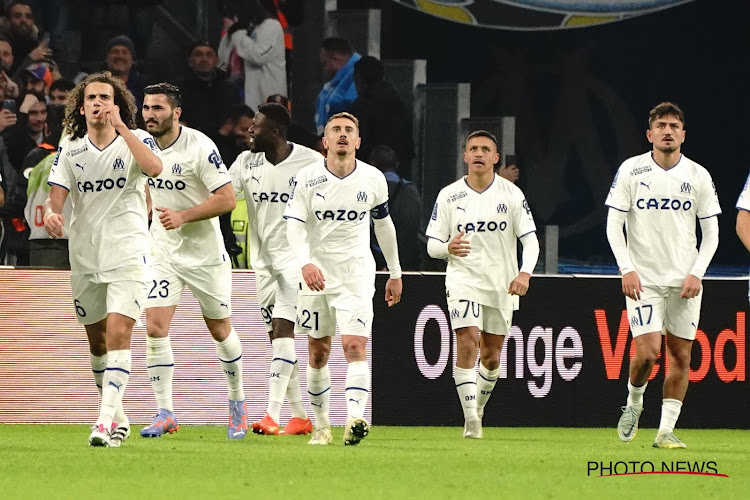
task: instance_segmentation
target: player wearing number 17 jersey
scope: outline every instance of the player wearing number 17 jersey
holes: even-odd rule
[[[332,441],[328,411],[330,395],[330,375],[328,364],[331,340],[339,325],[344,354],[348,363],[346,380],[347,420],[344,435],[345,445],[357,445],[369,432],[369,424],[363,417],[369,394],[370,374],[366,359],[366,348],[372,325],[375,264],[370,248],[370,219],[371,215],[376,236],[384,254],[391,276],[386,285],[385,299],[391,307],[400,301],[402,287],[395,228],[388,212],[388,192],[386,178],[375,167],[356,160],[355,154],[360,144],[358,120],[350,113],[337,113],[330,118],[325,128],[324,145],[328,151],[325,164],[319,161],[298,173],[294,190],[284,215],[287,220],[287,236],[302,272],[297,308],[297,322],[295,333],[308,334],[309,362],[307,373],[307,388],[317,427],[309,444],[326,445]]]
[[[653,366],[661,350],[662,336],[666,334],[666,354],[669,367],[664,380],[661,422],[653,446],[660,448],[686,448],[673,432],[688,387],[691,350],[699,321],[702,292],[701,280],[718,246],[718,215],[722,212],[711,178],[706,169],[681,154],[681,146],[685,139],[684,118],[682,110],[672,103],[664,102],[653,108],[649,116],[647,138],[653,145],[652,151],[626,160],[619,168],[605,203],[609,208],[607,223],[607,237],[622,274],[622,285],[636,351],[630,364],[627,401],[618,424],[618,435],[623,442],[634,439],[643,407],[643,395]],[[700,250],[696,249],[696,218],[700,221],[702,236]],[[626,226],[627,243],[623,230]]]
[[[528,291],[530,276],[538,260],[539,249],[534,221],[522,191],[512,183],[494,173],[494,166],[499,159],[496,138],[487,131],[475,131],[468,136],[465,147],[464,160],[468,167],[468,175],[442,189],[437,198],[427,230],[429,254],[435,258],[447,258],[446,291],[451,323],[457,338],[457,356],[454,377],[465,420],[464,438],[481,438],[484,409],[499,375],[500,352],[511,324],[513,311],[518,309],[519,296]],[[522,266],[519,274],[517,259],[517,239],[523,243]],[[476,362],[478,350],[480,354],[480,365],[477,373]]]
[[[294,341],[294,324],[296,316],[297,289],[299,281],[299,269],[286,236],[286,222],[283,215],[297,175],[302,168],[311,164],[323,162],[323,157],[317,152],[286,140],[287,132],[291,119],[286,107],[276,104],[261,105],[249,129],[251,150],[240,154],[229,170],[236,196],[244,192],[248,209],[250,262],[255,274],[261,311],[271,341],[273,353],[270,365],[269,398],[266,414],[261,420],[252,424],[253,432],[266,435],[285,434],[306,434],[312,431],[312,424],[303,407],[299,381],[299,369]],[[285,395],[291,405],[292,417],[283,431],[279,430],[280,409]]]
[[[52,186],[45,205],[44,226],[52,237],[62,237],[64,227],[63,206],[69,193],[72,200],[72,215],[69,226],[71,285],[78,321],[84,325],[89,342],[91,367],[101,394],[100,414],[89,435],[89,445],[118,447],[130,433],[129,423],[122,409],[122,399],[129,377],[131,361],[130,341],[133,327],[145,304],[150,278],[147,255],[149,251],[144,173],[153,178],[162,172],[162,163],[152,150],[155,146],[152,139],[143,130],[134,130],[136,110],[133,97],[120,80],[105,72],[90,75],[70,92],[66,107],[64,124],[67,135],[61,142],[47,182]]]
[[[177,420],[173,411],[172,390],[174,359],[168,334],[171,321],[185,286],[189,287],[200,304],[204,319],[214,341],[217,355],[229,387],[229,425],[227,433],[229,439],[243,439],[248,431],[245,398],[242,380],[242,349],[239,338],[230,323],[231,305],[231,263],[225,251],[217,216],[235,208],[235,198],[228,174],[213,142],[199,131],[180,125],[181,106],[179,89],[167,82],[144,88],[143,116],[147,129],[156,139],[165,168],[159,176],[149,182],[153,208],[151,230],[154,280],[147,301],[147,368],[157,401],[158,411],[151,425],[141,430],[142,437],[158,437],[178,430]]]

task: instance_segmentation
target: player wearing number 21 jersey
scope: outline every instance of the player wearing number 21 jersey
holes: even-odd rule
[[[495,136],[485,131],[475,131],[468,136],[465,147],[464,160],[468,167],[468,175],[442,189],[437,198],[427,230],[429,254],[435,258],[447,258],[446,293],[451,323],[457,337],[457,355],[454,377],[465,420],[464,438],[481,438],[484,409],[499,375],[499,358],[505,337],[509,332],[513,311],[518,309],[518,297],[526,293],[531,275],[538,259],[539,249],[534,221],[522,191],[512,183],[494,173],[494,167],[499,158]],[[517,258],[517,242],[520,238],[523,245],[523,267],[519,273]],[[478,350],[480,355],[480,365],[477,373],[476,362]]]
[[[231,306],[231,263],[225,251],[217,217],[235,207],[235,198],[228,174],[214,143],[199,131],[180,125],[181,106],[179,88],[167,83],[161,83],[144,88],[143,116],[147,129],[156,139],[165,168],[161,175],[149,181],[153,212],[151,230],[154,280],[147,301],[147,343],[146,362],[158,409],[151,425],[141,430],[141,436],[152,438],[175,432],[178,428],[172,398],[174,360],[169,333],[170,324],[184,288],[188,286],[200,305],[203,317],[214,341],[217,355],[228,386],[229,412],[228,439],[243,439],[248,431],[242,376],[242,347],[238,336],[230,322]]]
[[[661,421],[653,446],[660,448],[683,448],[687,447],[673,433],[688,386],[691,351],[699,322],[702,293],[701,281],[718,245],[718,216],[722,211],[709,173],[705,168],[681,154],[681,146],[686,136],[683,111],[673,103],[665,102],[653,107],[649,116],[647,138],[653,144],[652,151],[628,159],[619,168],[605,203],[609,208],[607,223],[607,237],[622,274],[622,286],[636,351],[630,365],[628,384],[628,397],[618,424],[618,435],[623,442],[634,439],[643,405],[642,396],[666,334],[666,355],[669,366],[664,383]],[[697,249],[696,220],[700,222],[702,234],[701,249]],[[627,242],[623,231],[623,224],[627,233]]]

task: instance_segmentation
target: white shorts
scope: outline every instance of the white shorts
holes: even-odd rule
[[[271,277],[265,276],[261,276],[256,273],[256,278],[257,294],[262,316],[265,323],[267,332],[273,331],[272,322],[273,318],[288,320],[293,323],[296,321],[296,310],[298,281],[297,276],[283,273]]]
[[[669,287],[643,286],[644,290],[641,294],[640,300],[636,301],[626,297],[626,303],[630,327],[633,337],[652,332],[661,332],[663,336],[667,331],[676,336],[688,340],[695,340],[697,326],[699,322],[702,297],[702,289],[696,297],[691,299],[680,298],[681,287]]]
[[[146,308],[176,306],[179,302],[184,289],[187,285],[200,304],[203,316],[210,319],[223,319],[231,316],[231,287],[232,283],[231,262],[227,261],[216,265],[189,267],[180,267],[164,262],[156,262],[152,264],[153,280],[149,287]]]
[[[78,322],[84,325],[90,325],[105,319],[109,313],[117,313],[131,318],[137,321],[140,317],[145,304],[149,285],[149,269],[145,266],[137,266],[128,268],[117,269],[101,273],[87,274],[71,274],[71,285],[75,309]]]
[[[342,335],[351,335],[369,337],[371,332],[373,315],[372,297],[363,297],[352,295],[348,293],[299,295],[297,302],[297,311],[295,329],[295,334],[304,334],[317,339],[335,336],[337,324]]]
[[[454,331],[460,328],[471,327],[473,326],[486,333],[500,335],[508,335],[512,323],[513,310],[509,309],[505,310],[491,307],[467,300],[455,299],[448,299],[448,307],[450,316],[451,326]]]

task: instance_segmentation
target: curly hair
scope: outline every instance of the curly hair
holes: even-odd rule
[[[64,114],[63,125],[64,134],[68,134],[74,139],[83,137],[87,131],[86,118],[80,112],[84,102],[84,92],[87,86],[92,83],[103,83],[111,85],[114,90],[114,104],[119,106],[121,118],[128,128],[135,129],[137,108],[135,102],[135,98],[122,81],[116,78],[108,71],[95,73],[88,76],[69,92]]]

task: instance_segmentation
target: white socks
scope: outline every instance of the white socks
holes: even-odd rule
[[[674,399],[663,399],[661,419],[657,435],[661,435],[665,433],[673,431],[680,414],[683,403],[681,401]]]
[[[287,391],[292,374],[297,362],[297,358],[294,346],[294,338],[277,338],[272,341],[273,357],[270,366],[269,391],[269,400],[267,410],[268,415],[276,422],[279,423],[280,411],[284,397]],[[299,383],[297,386],[299,392]]]
[[[216,351],[222,366],[229,387],[228,398],[233,401],[240,401],[245,400],[245,396],[243,388],[242,371],[242,348],[240,340],[234,328],[232,328],[230,334],[225,340],[220,342],[214,341],[216,345]]]
[[[366,361],[356,361],[348,363],[346,381],[345,395],[347,403],[347,412],[349,418],[359,418],[363,417],[369,394],[370,386],[370,373],[368,365]]]
[[[169,336],[161,338],[157,338],[147,337],[146,344],[146,360],[147,368],[150,380],[155,396],[158,408],[173,411],[172,388],[174,369],[174,357]]]
[[[292,416],[297,418],[306,419],[307,415],[302,402],[302,397],[299,378],[299,362],[295,362],[286,391],[286,396],[291,408]]]
[[[498,379],[500,370],[499,366],[494,370],[488,370],[480,361],[478,373],[476,379],[476,397],[477,413],[480,419],[483,417],[484,412],[484,408],[492,393]]]
[[[459,398],[463,409],[465,419],[478,417],[477,408],[477,393],[476,370],[473,368],[466,369],[454,366],[454,379]]]
[[[109,429],[112,423],[118,408],[121,410],[122,404],[122,399],[129,377],[131,366],[131,352],[128,348],[127,350],[117,350],[109,351],[107,357],[107,366],[102,378],[102,399],[100,413],[97,423],[104,425],[105,429]]]
[[[330,387],[330,372],[327,364],[323,368],[317,369],[308,366],[307,373],[307,386],[308,398],[312,407],[316,428],[330,427],[329,413]]]
[[[627,385],[629,394],[627,400],[627,406],[630,406],[637,410],[641,411],[643,408],[643,395],[649,382],[644,383],[644,385],[640,387],[637,387],[632,384],[628,378],[628,383]]]

